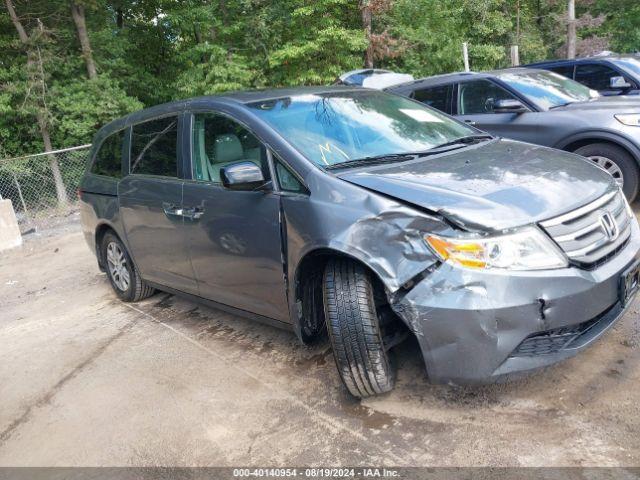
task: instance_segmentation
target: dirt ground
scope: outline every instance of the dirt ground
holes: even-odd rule
[[[304,465],[397,466],[640,466],[640,323],[637,303],[606,336],[581,355],[518,382],[473,389],[428,385],[416,343],[404,344],[398,353],[399,375],[397,388],[391,394],[359,402],[350,398],[340,383],[328,344],[311,347],[300,346],[294,335],[161,293],[141,303],[128,305],[118,301],[75,225],[52,236],[36,236],[19,249],[0,255],[0,466],[232,466],[243,465],[300,466]]]

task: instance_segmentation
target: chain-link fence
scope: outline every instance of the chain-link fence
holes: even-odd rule
[[[77,190],[86,165],[90,144],[67,149],[15,158],[0,159],[0,198],[11,200],[22,232],[32,229],[46,228],[63,222],[77,211]]]

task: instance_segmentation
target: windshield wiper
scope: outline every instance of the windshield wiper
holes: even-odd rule
[[[438,145],[427,150],[421,151],[392,154],[387,154],[365,157],[346,161],[324,167],[326,170],[336,170],[346,168],[350,168],[367,165],[373,165],[411,160],[417,158],[441,153],[441,149],[446,147],[460,144],[467,145],[475,143],[479,141],[493,139],[494,137],[488,134],[474,134],[457,138],[451,141]]]
[[[426,153],[427,152],[410,152],[408,153],[386,154],[375,156],[370,156],[338,163],[323,167],[328,170],[335,170],[345,168],[350,168],[365,165],[372,165],[396,162],[410,160]]]
[[[578,102],[576,101],[570,101],[568,102],[556,105],[549,107],[549,111],[550,110],[567,106]]]
[[[436,153],[436,151],[442,148],[459,144],[469,145],[485,139],[490,139],[495,138],[488,134],[475,134],[473,135],[463,136],[436,146],[427,151],[429,153]]]

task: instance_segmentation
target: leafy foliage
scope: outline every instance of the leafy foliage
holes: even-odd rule
[[[44,150],[43,140],[35,116],[44,114],[54,148],[89,142],[97,129],[107,121],[143,107],[180,98],[247,88],[330,83],[344,71],[364,66],[366,51],[372,52],[376,67],[387,67],[421,76],[462,70],[461,43],[468,42],[472,70],[481,70],[509,66],[509,45],[519,44],[522,63],[560,55],[566,40],[566,0],[147,0],[11,0],[30,38],[28,45],[21,42],[3,1],[0,11],[0,156],[21,154]],[[640,50],[640,6],[637,0],[577,0],[582,51],[603,46],[626,52]],[[83,6],[97,79],[88,79],[78,33],[71,14],[72,3]],[[27,53],[38,54],[38,72],[28,71]],[[368,9],[372,32],[367,33],[363,14]]]

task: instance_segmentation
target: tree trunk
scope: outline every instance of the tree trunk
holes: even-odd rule
[[[82,51],[82,55],[84,59],[89,80],[97,78],[97,73],[89,38],[86,26],[85,7],[73,1],[71,3],[71,12],[76,28]]]
[[[516,7],[516,45],[520,46],[520,38],[521,34],[520,30],[521,30],[520,26],[521,20],[521,13],[520,0],[517,0]]]
[[[15,9],[11,0],[5,0],[7,9],[9,13],[11,19],[17,31],[20,41],[24,44],[28,44],[29,38],[25,30],[16,14]]]
[[[568,0],[567,23],[568,27],[567,34],[567,58],[572,59],[576,57],[576,51],[577,37],[576,28],[575,5],[575,0]]]
[[[44,101],[45,90],[44,83],[44,78],[38,79],[37,72],[43,72],[43,66],[39,56],[35,52],[30,44],[30,39],[16,13],[12,0],[5,0],[6,6],[12,21],[18,33],[18,37],[27,50],[27,72],[30,84],[35,85],[40,83],[42,98],[41,104],[37,105],[36,114],[36,118],[46,152],[50,152],[53,150],[48,126],[46,104]],[[55,184],[58,203],[60,207],[66,207],[68,201],[64,184],[56,157],[53,155],[49,155],[50,166]],[[41,22],[39,27],[42,28]],[[40,61],[39,65],[36,64]]]
[[[224,26],[228,26],[228,11],[227,7],[226,0],[219,0],[219,7],[221,12],[222,22]]]
[[[373,68],[374,64],[373,51],[373,47],[371,42],[372,26],[372,14],[371,9],[369,4],[369,0],[362,0],[360,6],[362,19],[363,29],[364,29],[367,42],[367,47],[364,53],[364,68]]]
[[[53,177],[57,196],[58,206],[62,208],[66,208],[68,201],[66,190],[57,159],[54,153],[49,155],[47,155],[50,167]],[[46,152],[50,152],[53,151],[48,128],[48,124],[45,117],[40,111],[37,115],[37,119]]]

